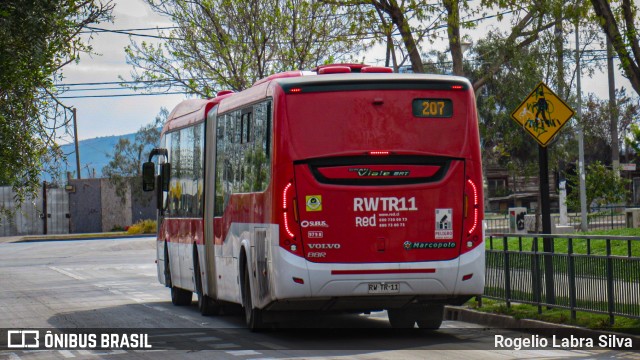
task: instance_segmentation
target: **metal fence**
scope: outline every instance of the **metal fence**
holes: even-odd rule
[[[4,211],[0,216],[0,236],[32,235],[39,234],[64,234],[69,232],[69,206],[68,195],[64,189],[56,187],[46,183],[43,183],[42,189],[35,198],[27,198],[23,204],[18,207],[15,201],[16,194],[11,187],[0,187],[0,209]]]
[[[571,310],[571,318],[575,319],[576,311],[608,314],[610,323],[613,324],[615,315],[636,318],[640,318],[640,238],[634,237],[591,236],[577,235],[537,235],[498,234],[489,236],[486,257],[486,281],[484,297],[505,301],[508,307],[514,302],[536,305],[541,314],[543,305]]]
[[[604,207],[593,208],[587,216],[587,227],[589,231],[594,230],[600,230],[619,229],[627,227],[626,220],[626,215],[625,210],[632,207],[616,206],[608,206]],[[510,232],[509,223],[510,220],[507,214],[502,216],[493,216],[485,219],[488,227],[486,232],[495,234]],[[580,214],[570,213],[568,216],[568,221],[567,225],[579,230],[582,222]],[[551,222],[557,226],[560,225],[560,218],[559,214],[555,213],[551,215]],[[540,228],[533,232],[540,232]],[[529,217],[533,217],[536,215],[530,214]]]

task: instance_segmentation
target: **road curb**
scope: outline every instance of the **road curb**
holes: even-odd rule
[[[528,319],[517,319],[511,316],[483,312],[459,306],[445,306],[444,320],[450,320],[468,322],[486,326],[492,328],[501,329],[520,330],[534,333],[544,336],[548,336],[564,334],[571,334],[577,337],[587,337],[594,338],[603,335],[614,335],[620,337],[632,338],[635,344],[640,344],[640,336],[629,334],[602,330],[579,327],[571,325],[551,323],[538,320]]]
[[[33,242],[56,241],[67,241],[90,240],[112,239],[119,238],[133,238],[152,237],[156,234],[138,234],[132,235],[120,232],[113,232],[111,233],[95,233],[73,234],[47,235],[39,235],[17,236],[0,238],[0,243],[18,243]]]

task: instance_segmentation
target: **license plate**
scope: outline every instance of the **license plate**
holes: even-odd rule
[[[398,293],[399,291],[399,283],[369,283],[368,286],[368,293],[371,294],[387,294]]]

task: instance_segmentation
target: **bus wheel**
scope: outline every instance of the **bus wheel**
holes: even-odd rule
[[[243,284],[242,293],[243,304],[245,315],[245,320],[248,327],[251,331],[258,331],[264,327],[262,320],[262,311],[259,309],[253,307],[251,296],[250,279],[249,270],[245,267]]]
[[[171,289],[171,295],[172,303],[177,306],[186,306],[191,304],[192,300],[192,292],[190,291],[179,288],[172,286]]]
[[[203,285],[201,273],[199,266],[199,259],[195,251],[194,258],[194,267],[196,287],[196,291],[198,303],[198,307],[202,315],[215,315],[219,314],[220,308],[216,302],[208,296],[203,293]]]
[[[444,305],[430,305],[424,309],[427,311],[419,313],[417,320],[417,324],[420,329],[431,330],[436,330],[440,328],[443,320]]]
[[[387,310],[390,325],[394,328],[403,329],[414,328],[416,320],[414,314],[408,309],[392,309]]]

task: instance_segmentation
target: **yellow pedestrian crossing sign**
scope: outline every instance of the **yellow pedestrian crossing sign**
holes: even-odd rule
[[[575,114],[573,110],[542,82],[540,82],[529,95],[511,114],[512,119],[523,127],[541,146],[546,147],[558,132],[568,121]]]

